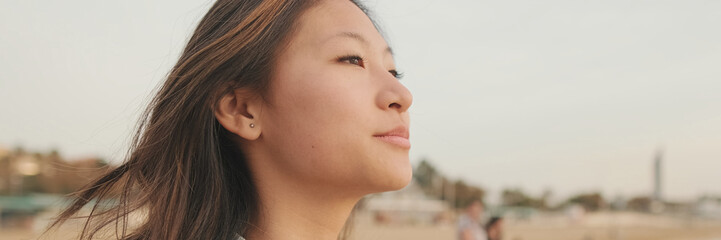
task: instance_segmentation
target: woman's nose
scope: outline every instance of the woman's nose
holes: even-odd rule
[[[378,95],[377,103],[378,107],[384,110],[388,109],[397,111],[401,113],[406,112],[412,103],[412,95],[408,89],[397,79],[389,73],[385,72],[381,77],[381,81],[379,81],[382,85],[381,91]]]

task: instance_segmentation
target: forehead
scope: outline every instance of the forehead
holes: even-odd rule
[[[387,48],[385,40],[377,30],[368,16],[358,7],[350,1],[346,0],[326,0],[320,2],[302,14],[299,19],[298,28],[291,44],[318,44],[322,45],[333,41],[345,39],[354,39],[374,47]]]

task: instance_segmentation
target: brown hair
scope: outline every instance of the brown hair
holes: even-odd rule
[[[79,239],[89,239],[109,228],[121,239],[232,239],[248,230],[257,213],[257,195],[245,157],[227,130],[220,126],[212,112],[221,96],[238,88],[246,88],[262,96],[267,90],[273,69],[275,56],[286,46],[299,15],[318,1],[300,0],[218,0],[200,22],[176,64],[142,116],[126,160],[124,163],[76,193],[76,198],[50,227],[54,227],[77,215],[84,206],[92,206]],[[136,226],[129,226],[130,213],[141,213],[143,220]]]

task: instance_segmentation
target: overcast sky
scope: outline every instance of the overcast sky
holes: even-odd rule
[[[601,191],[609,198],[650,194],[652,158],[659,147],[664,149],[665,196],[675,199],[690,199],[704,193],[721,194],[721,29],[721,0],[590,1],[564,0],[433,1],[425,0],[371,0],[366,2],[383,28],[405,78],[401,81],[415,94],[411,114],[412,163],[426,157],[444,173],[484,187],[494,192],[507,187],[519,187],[535,194],[551,188],[559,198],[578,192]],[[68,158],[96,155],[109,159],[121,159],[137,116],[153,91],[176,60],[192,29],[213,2],[181,0],[145,1],[63,1],[3,0],[0,4],[0,145],[11,147],[21,145],[32,150],[58,149]]]

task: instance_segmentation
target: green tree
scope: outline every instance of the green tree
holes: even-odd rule
[[[429,196],[446,201],[452,206],[457,208],[461,208],[473,201],[478,200],[482,201],[485,195],[485,191],[481,188],[477,186],[470,185],[462,180],[458,180],[454,181],[446,177],[438,171],[436,167],[431,164],[431,162],[426,159],[422,159],[415,168],[413,174],[413,178],[427,196]]]
[[[546,191],[541,197],[537,198],[530,196],[521,190],[516,188],[517,189],[506,189],[502,191],[501,199],[503,206],[514,207],[530,207],[540,209],[547,209],[547,199],[550,195],[550,191]]]
[[[440,174],[438,170],[426,159],[422,159],[417,166],[413,173],[413,178],[416,182],[427,195],[438,198],[443,198],[443,192],[445,185],[444,183],[447,182],[446,178]]]
[[[479,201],[483,201],[485,195],[485,191],[479,187],[473,186],[466,184],[463,180],[459,180],[455,182],[455,200],[453,205],[457,208],[462,208],[466,206],[472,202],[477,200]]]
[[[653,202],[651,198],[646,196],[638,196],[640,197],[635,197],[629,200],[626,205],[627,209],[636,211],[647,212],[651,210],[651,203]]]
[[[606,207],[606,202],[600,193],[590,193],[586,194],[581,194],[574,196],[570,198],[565,202],[568,204],[578,204],[585,208],[588,211],[597,211],[602,209]]]

